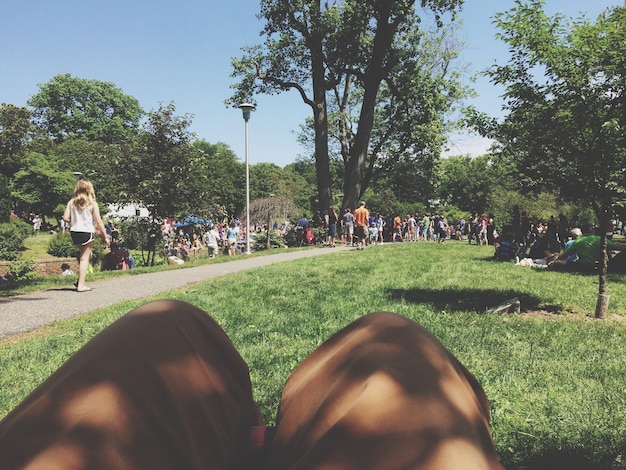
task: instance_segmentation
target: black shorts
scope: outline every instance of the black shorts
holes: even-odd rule
[[[364,240],[366,239],[368,234],[367,227],[365,226],[357,226],[356,229],[356,234],[359,238],[360,240]]]
[[[74,245],[81,246],[88,244],[94,240],[94,233],[86,232],[79,232],[71,231],[71,237]]]

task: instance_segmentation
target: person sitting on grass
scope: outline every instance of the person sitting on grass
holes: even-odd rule
[[[75,274],[74,271],[71,270],[69,263],[62,263],[61,267],[62,273],[62,275],[67,276],[71,276]]]
[[[513,261],[519,254],[520,249],[515,237],[515,231],[511,225],[503,227],[502,233],[495,239],[495,248],[494,259],[501,261]]]
[[[490,404],[479,382],[429,331],[410,319],[392,313],[378,312],[362,316],[328,339],[295,369],[283,387],[275,427],[267,429],[253,399],[249,368],[221,327],[205,312],[187,302],[161,299],[132,310],[95,336],[0,422],[0,452],[3,468],[144,469],[218,470],[332,468],[338,470],[384,469],[441,470],[501,470],[489,427]]]
[[[593,229],[589,226],[587,226],[582,236],[578,236],[579,232],[573,230],[572,235],[573,239],[557,257],[549,264],[549,268],[554,269],[569,269],[582,272],[591,272],[596,271],[601,249],[600,242],[602,241],[600,236],[593,233]],[[611,258],[610,253],[611,250],[622,250],[621,246],[611,240],[607,239],[607,250],[609,250],[609,259]]]
[[[543,224],[537,232],[537,238],[530,247],[527,257],[532,259],[535,264],[548,265],[555,260],[561,250],[562,246],[557,238],[557,233],[552,230],[548,230],[547,224]]]
[[[111,251],[104,256],[102,262],[102,271],[125,270],[135,268],[135,262],[130,253],[127,249],[116,242],[112,242],[110,249]]]

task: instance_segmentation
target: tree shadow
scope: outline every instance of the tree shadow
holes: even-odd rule
[[[598,453],[597,450],[589,447],[572,449],[556,448],[546,448],[540,455],[529,455],[528,458],[521,461],[516,464],[508,462],[504,458],[502,463],[509,469],[524,468],[539,470],[606,470],[616,468],[623,468],[617,463],[621,461],[621,456],[626,442],[613,451],[607,450],[603,453]]]
[[[415,304],[429,304],[439,311],[470,311],[483,312],[508,300],[515,298],[519,299],[522,312],[540,309],[548,311],[562,311],[562,306],[541,304],[540,299],[531,295],[513,290],[475,289],[436,289],[414,288],[412,289],[388,289],[386,295],[392,300],[403,300]]]

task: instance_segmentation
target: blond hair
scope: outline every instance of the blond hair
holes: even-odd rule
[[[82,179],[77,182],[71,202],[77,209],[81,210],[95,203],[96,199],[95,193],[92,182],[86,179]]]

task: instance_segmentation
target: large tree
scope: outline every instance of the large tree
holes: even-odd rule
[[[467,156],[454,156],[441,160],[440,175],[438,180],[437,191],[440,198],[444,203],[453,205],[464,211],[471,213],[475,212],[482,213],[493,208],[493,194],[495,187],[506,187],[507,181],[502,176],[501,172],[497,165],[493,165],[491,156],[485,155],[474,158]]]
[[[319,206],[328,207],[332,202],[329,157],[329,134],[327,94],[341,86],[343,91],[336,94],[340,101],[352,98],[352,86],[359,90],[360,96],[355,128],[346,160],[343,206],[354,206],[363,190],[372,134],[376,120],[376,110],[381,101],[380,88],[384,82],[389,95],[401,102],[403,94],[414,89],[410,87],[411,80],[393,81],[402,69],[417,71],[415,64],[416,46],[419,42],[421,18],[414,8],[415,0],[380,1],[376,0],[352,0],[330,3],[317,0],[298,2],[279,0],[262,0],[260,16],[266,21],[262,34],[266,37],[265,44],[244,49],[244,57],[233,61],[234,77],[241,77],[236,93],[228,102],[234,105],[251,99],[254,94],[263,93],[270,94],[295,89],[312,111]],[[439,23],[441,14],[458,9],[463,0],[423,0],[420,6],[434,12]],[[399,106],[406,111],[410,109],[408,103]],[[415,74],[412,78],[419,82],[421,77]]]
[[[518,0],[511,11],[496,15],[495,22],[500,31],[498,37],[509,45],[511,57],[506,65],[495,65],[487,72],[494,83],[505,86],[505,118],[501,123],[474,115],[483,134],[498,140],[501,144],[500,157],[513,163],[518,172],[537,184],[559,189],[561,198],[589,202],[594,208],[600,227],[604,228],[611,216],[613,202],[623,198],[626,161],[626,31],[626,7],[614,7],[601,14],[594,24],[585,18],[567,19],[560,15],[550,17],[544,13],[544,1],[534,0],[527,3]],[[606,273],[607,262],[606,239],[603,229],[597,314],[601,318],[606,314]]]
[[[21,167],[21,162],[26,152],[26,145],[28,141],[32,127],[30,111],[26,108],[14,106],[14,105],[3,103],[0,106],[0,174],[10,177]]]
[[[116,201],[109,202],[139,203],[146,206],[154,218],[175,218],[189,214],[194,204],[193,186],[187,183],[192,176],[193,164],[196,153],[191,145],[194,136],[188,129],[192,119],[190,115],[176,116],[174,103],[160,106],[158,110],[149,112],[147,120],[136,137],[120,147],[120,152],[109,176],[119,196]]]
[[[25,156],[22,168],[15,174],[11,184],[12,198],[20,212],[35,213],[42,215],[44,219],[54,214],[58,207],[65,204],[70,197],[75,183],[75,179],[71,172],[63,169],[52,159],[40,154],[30,152]]]
[[[215,220],[217,219],[230,218],[239,213],[245,206],[245,166],[239,162],[235,153],[227,144],[220,142],[213,144],[203,140],[192,143],[196,153],[193,171],[188,182],[195,187],[194,194],[197,215]]]
[[[69,74],[60,74],[52,78],[48,83],[39,85],[40,91],[30,98],[27,104],[33,108],[33,121],[43,129],[57,142],[70,138],[81,138],[92,141],[96,140],[108,143],[118,143],[124,141],[139,125],[143,112],[137,100],[109,82],[73,77]]]

